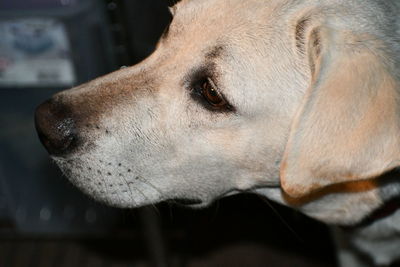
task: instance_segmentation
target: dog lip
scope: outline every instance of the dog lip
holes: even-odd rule
[[[182,198],[172,198],[174,199],[170,199],[167,201],[177,204],[187,206],[197,205],[202,204],[202,200],[198,199]]]

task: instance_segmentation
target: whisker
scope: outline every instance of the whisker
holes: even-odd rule
[[[130,198],[133,202],[135,206],[136,205],[139,204],[134,200],[133,195],[132,189],[131,188],[129,184],[125,178],[125,177],[122,176],[122,178],[124,181],[130,192]]]
[[[294,229],[289,224],[279,213],[273,206],[268,199],[259,195],[258,195],[270,208],[275,214],[278,218],[285,226],[295,237],[300,243],[305,243],[304,239],[300,237]]]
[[[102,183],[100,186],[97,182],[96,186],[98,187],[100,194],[103,189],[106,194],[106,195],[111,196],[112,196],[112,191],[111,193],[109,192],[107,184],[102,174],[98,176],[101,178],[99,179],[103,182]],[[118,195],[118,199],[120,200],[121,203],[121,200]]]
[[[150,206],[151,206],[155,209],[156,213],[160,216],[161,214],[157,207],[153,204],[151,200],[139,189],[136,187],[132,187],[137,191],[149,202]]]
[[[142,177],[138,176],[138,180],[139,180],[144,183],[148,185],[154,189],[155,191],[161,195],[163,195],[162,191],[149,181]]]

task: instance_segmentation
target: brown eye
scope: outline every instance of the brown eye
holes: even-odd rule
[[[206,109],[213,112],[235,112],[236,110],[226,99],[222,93],[218,89],[218,88],[211,78],[203,74],[205,73],[200,73],[201,77],[192,79],[193,81],[188,89],[190,89],[190,94],[191,98]]]
[[[223,97],[217,90],[215,86],[210,80],[205,80],[201,86],[201,93],[202,95],[209,104],[216,108],[223,108],[227,107],[228,103],[227,102]]]

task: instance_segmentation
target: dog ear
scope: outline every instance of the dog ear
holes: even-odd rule
[[[299,198],[329,185],[351,181],[374,178],[399,165],[400,149],[400,110],[398,90],[398,81],[389,71],[395,67],[390,64],[390,58],[384,58],[383,45],[367,36],[356,36],[352,33],[335,31],[321,26],[309,31],[303,42],[305,48],[304,52],[309,58],[311,73],[311,82],[303,101],[292,123],[291,130],[281,166],[281,184],[283,189],[290,197]]]

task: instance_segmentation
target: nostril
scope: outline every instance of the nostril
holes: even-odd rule
[[[73,142],[76,138],[74,128],[75,130],[74,121],[70,118],[62,119],[57,117],[53,125],[48,128],[46,133],[43,132],[40,134],[46,143],[45,148],[46,146],[51,154],[60,154],[66,152],[71,146]],[[58,122],[57,119],[61,119]]]
[[[40,105],[36,110],[35,115],[35,125],[40,140],[50,154],[57,155],[67,154],[73,147],[77,140],[75,120],[72,118],[72,114],[63,104],[49,100]]]

